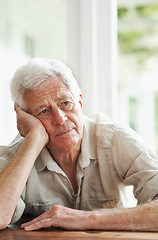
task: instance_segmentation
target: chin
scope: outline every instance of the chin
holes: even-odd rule
[[[70,141],[66,140],[66,141],[63,140],[61,144],[58,145],[59,149],[59,150],[64,151],[69,151],[70,149],[70,152],[72,148],[73,150],[76,146],[77,149],[79,142],[74,141]]]
[[[73,149],[76,146],[78,148],[81,142],[81,140],[79,136],[72,136],[74,137],[67,136],[67,137],[52,139],[52,141],[50,137],[50,143],[49,141],[48,147],[56,149],[54,148],[56,148],[62,151],[65,150],[65,151]]]

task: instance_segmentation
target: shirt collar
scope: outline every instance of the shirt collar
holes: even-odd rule
[[[93,120],[85,116],[84,117],[84,128],[82,141],[81,148],[81,154],[80,158],[82,167],[83,168],[89,165],[91,159],[95,160],[97,159],[96,146],[96,125],[95,120]]]
[[[62,171],[58,165],[55,161],[47,148],[46,146],[41,152],[37,159],[35,163],[35,165],[37,172],[43,171],[46,167],[50,170],[53,171],[60,172]]]

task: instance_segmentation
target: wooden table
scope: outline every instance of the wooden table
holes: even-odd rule
[[[52,240],[50,239],[57,240],[78,240],[82,239],[93,240],[93,239],[97,240],[102,239],[106,239],[110,240],[111,239],[116,240],[120,239],[121,240],[149,240],[158,239],[158,232],[133,232],[113,231],[69,231],[63,230],[56,228],[51,228],[43,229],[35,231],[27,232],[20,227],[21,223],[25,221],[21,221],[16,224],[10,226],[4,230],[0,231],[0,240]]]

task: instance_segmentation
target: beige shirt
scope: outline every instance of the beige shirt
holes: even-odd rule
[[[72,208],[86,210],[103,209],[124,206],[124,187],[130,185],[134,185],[134,193],[139,203],[153,199],[158,193],[158,157],[151,152],[140,140],[136,133],[129,128],[123,128],[114,123],[102,114],[97,114],[90,118],[84,117],[85,124],[81,150],[78,160],[77,169],[77,176],[78,192],[75,194],[68,178],[62,170],[53,159],[46,147],[42,151],[37,159],[28,179],[18,204],[12,220],[13,223],[18,220],[24,212],[37,216],[50,209],[55,205],[63,205]],[[15,154],[20,147],[24,139],[18,136],[9,146],[4,146],[0,147],[0,171],[4,168],[7,163]]]

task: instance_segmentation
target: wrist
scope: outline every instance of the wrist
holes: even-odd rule
[[[38,145],[38,147],[42,147],[42,148],[48,143],[49,139],[49,137],[46,131],[45,130],[45,129],[35,129],[31,131],[27,134],[26,139],[27,139],[31,142],[32,142],[33,145]]]
[[[110,230],[111,228],[112,223],[111,220],[110,215],[108,215],[108,211],[106,210],[93,210],[95,211],[86,212],[89,213],[89,217],[87,214],[88,217],[86,221],[87,229],[93,230],[91,229],[99,230],[103,230],[107,229]]]
[[[87,220],[86,221],[87,225],[87,229],[97,229],[97,226],[96,226],[98,222],[98,216],[97,211],[90,211],[92,212],[87,212]]]

